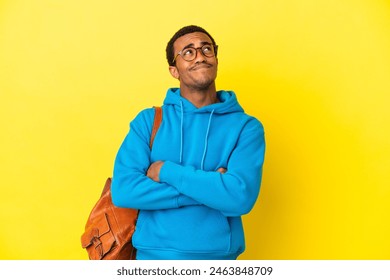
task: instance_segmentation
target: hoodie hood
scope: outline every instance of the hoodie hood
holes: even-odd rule
[[[220,101],[221,102],[208,105],[201,108],[196,107],[189,101],[181,96],[179,88],[172,88],[167,91],[166,97],[164,101],[164,105],[174,105],[175,109],[180,111],[182,110],[187,113],[191,112],[196,113],[209,113],[213,112],[213,114],[223,114],[237,112],[244,112],[243,108],[239,104],[235,94],[233,91],[226,91],[222,90],[217,92],[217,96]]]
[[[195,106],[189,101],[181,96],[179,88],[172,88],[168,90],[166,97],[164,101],[164,105],[173,105],[176,111],[180,112],[180,149],[179,162],[182,163],[183,161],[183,155],[184,127],[184,113],[192,113],[196,114],[201,113],[205,113],[209,114],[209,115],[206,133],[204,137],[204,145],[203,154],[200,166],[202,171],[204,168],[204,163],[208,147],[208,140],[213,114],[219,115],[237,112],[244,112],[243,108],[239,104],[236,97],[235,93],[231,91],[217,91],[217,96],[220,102],[212,104],[199,108]]]

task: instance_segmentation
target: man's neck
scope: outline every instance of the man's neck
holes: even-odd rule
[[[214,85],[205,90],[186,89],[181,88],[181,96],[185,98],[191,102],[195,107],[200,108],[214,103],[218,103],[219,101],[217,97],[215,84]]]

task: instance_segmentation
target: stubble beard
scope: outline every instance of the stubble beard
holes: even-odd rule
[[[208,91],[211,86],[213,85],[215,80],[213,79],[208,79],[206,80],[198,81],[195,83],[189,86],[190,89],[197,91]]]

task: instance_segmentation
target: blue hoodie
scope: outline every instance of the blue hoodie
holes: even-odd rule
[[[112,185],[112,199],[116,206],[140,209],[139,215],[132,243],[137,250],[137,259],[236,259],[245,249],[244,235],[241,217],[252,209],[259,194],[265,150],[264,132],[262,124],[256,119],[244,113],[232,91],[218,91],[217,96],[221,102],[198,108],[180,95],[180,89],[174,88],[168,90],[163,107],[163,120],[154,140],[152,151],[150,151],[149,144],[155,109],[146,109],[139,113],[130,125],[130,130],[119,150],[115,161]],[[145,175],[151,163],[159,160],[164,161],[159,176],[160,182],[155,182]],[[223,174],[215,171],[222,167],[228,171]]]

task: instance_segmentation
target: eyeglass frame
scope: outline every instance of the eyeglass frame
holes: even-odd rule
[[[195,60],[197,56],[198,52],[199,49],[203,56],[208,57],[216,57],[217,55],[218,45],[209,44],[205,44],[202,46],[197,48],[188,46],[189,47],[184,47],[182,50],[177,53],[172,62],[174,65],[176,61],[176,58],[180,55],[185,61],[189,62]],[[189,49],[189,48],[193,49],[197,52],[195,52],[195,56],[193,59],[189,60],[184,59],[183,55],[182,57],[182,53],[185,49]],[[206,56],[208,55],[204,54],[203,49],[205,46],[209,46],[213,47],[213,55],[211,56]]]

